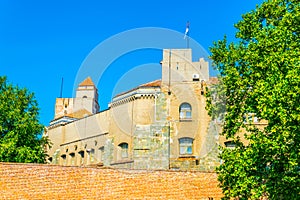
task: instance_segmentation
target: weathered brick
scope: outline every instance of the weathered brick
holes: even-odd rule
[[[0,199],[207,199],[212,196],[215,199],[220,199],[222,195],[221,189],[217,187],[218,183],[216,174],[212,172],[191,172],[169,171],[122,170],[99,168],[67,167],[52,165],[28,164],[4,163],[0,163],[0,182],[1,194]]]

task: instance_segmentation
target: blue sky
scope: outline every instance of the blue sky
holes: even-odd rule
[[[230,41],[235,41],[234,35],[236,31],[233,25],[241,19],[241,15],[254,9],[256,5],[262,3],[262,0],[240,1],[236,0],[226,1],[217,0],[213,1],[161,1],[157,0],[147,1],[107,1],[93,0],[85,1],[73,0],[53,1],[21,0],[0,0],[0,76],[6,75],[9,81],[21,87],[25,87],[34,92],[40,108],[40,122],[47,126],[53,118],[55,98],[59,97],[62,76],[64,80],[63,97],[73,97],[73,86],[79,69],[86,58],[95,47],[113,36],[128,30],[146,27],[153,27],[164,28],[184,33],[187,21],[190,20],[190,36],[208,51],[213,42],[222,39],[225,34]],[[98,85],[101,110],[106,109],[109,101],[114,94],[145,82],[159,78],[161,69],[152,63],[159,63],[161,59],[161,51],[154,49],[145,49],[131,52],[121,56],[108,66]],[[138,76],[139,70],[143,72],[143,76]],[[136,73],[130,73],[134,67]],[[126,73],[131,75],[124,78]]]

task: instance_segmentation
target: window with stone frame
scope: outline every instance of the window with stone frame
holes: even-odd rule
[[[185,120],[188,119],[186,120],[192,119],[192,108],[190,104],[185,102],[186,103],[182,103],[179,108],[179,116],[181,120]]]
[[[185,137],[184,138],[180,138],[179,141],[179,147],[180,155],[192,155],[193,151],[193,138]]]
[[[120,150],[120,158],[128,158],[128,143],[122,143],[118,145]]]

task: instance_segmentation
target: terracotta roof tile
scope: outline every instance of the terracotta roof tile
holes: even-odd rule
[[[138,87],[138,88],[145,87],[160,87],[161,85],[161,80],[157,80],[143,84],[139,86]]]
[[[78,110],[72,113],[68,114],[65,115],[65,116],[73,118],[78,118],[76,119],[84,118],[86,116],[91,115],[91,113],[85,109],[82,109]]]
[[[87,77],[84,81],[79,84],[79,86],[95,86],[95,85],[90,77]]]
[[[114,96],[117,97],[118,97],[122,95],[130,92],[141,88],[145,88],[150,87],[148,88],[153,87],[161,87],[161,80],[154,80],[156,81],[149,82],[138,86],[134,88],[124,92],[120,93]]]

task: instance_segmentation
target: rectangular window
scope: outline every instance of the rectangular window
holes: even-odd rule
[[[193,144],[193,139],[191,138],[183,138],[179,139],[180,154],[183,155],[191,155],[193,152],[192,146]]]

